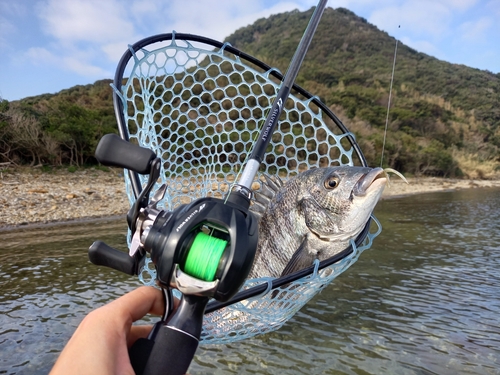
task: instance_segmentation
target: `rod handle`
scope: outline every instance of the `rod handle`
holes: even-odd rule
[[[129,352],[129,356],[136,375],[185,375],[194,356],[199,342],[194,336],[182,331],[166,325],[161,325],[156,334],[154,341],[150,339],[140,339],[134,343]]]

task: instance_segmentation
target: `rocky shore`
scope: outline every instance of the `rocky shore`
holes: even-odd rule
[[[112,170],[108,172],[95,169],[87,169],[74,172],[60,171],[45,173],[36,170],[28,172],[24,171],[16,171],[9,173],[3,172],[0,178],[0,228],[35,223],[43,223],[67,221],[78,219],[122,215],[126,215],[129,205],[125,190],[123,175],[121,170]]]
[[[30,224],[39,224],[79,220],[113,216],[125,216],[129,208],[129,203],[126,195],[122,170],[114,169],[106,172],[98,169],[85,169],[71,173],[65,170],[45,173],[38,170],[5,172],[0,172],[0,229],[6,230]],[[434,178],[411,178],[408,185],[396,176],[392,176],[390,186],[385,189],[383,198],[421,193],[470,188],[493,187],[500,187],[500,180],[465,180]]]

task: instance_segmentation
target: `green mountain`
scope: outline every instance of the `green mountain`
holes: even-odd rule
[[[465,173],[472,177],[485,177],[499,172],[500,124],[500,75],[438,60],[398,42],[396,65],[388,128],[387,149],[384,158],[389,166],[408,173],[450,175]],[[371,164],[379,166],[383,133],[385,123],[396,40],[347,9],[326,8],[296,82],[319,97],[338,115],[357,138]],[[306,12],[293,11],[258,20],[252,25],[238,30],[225,40],[237,48],[257,57],[285,72],[312,13],[313,9]]]
[[[398,42],[396,66],[383,164],[408,174],[493,178],[500,176],[500,75],[442,61],[414,50]],[[380,164],[389,95],[389,91],[396,40],[346,9],[327,8],[315,35],[296,82],[323,100],[356,136],[370,164],[374,166]],[[74,87],[55,94],[27,98],[16,102],[0,102],[0,161],[12,161],[17,163],[76,164],[95,163],[93,156],[95,146],[102,135],[116,130],[109,81],[105,80],[91,85]],[[285,72],[312,13],[312,9],[305,12],[293,11],[257,20],[254,24],[240,29],[226,39],[232,45]],[[26,132],[32,135],[30,140],[19,136]]]

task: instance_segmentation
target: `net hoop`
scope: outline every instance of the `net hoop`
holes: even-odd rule
[[[154,189],[165,183],[170,187],[160,207],[171,211],[179,205],[204,196],[222,197],[236,180],[252,148],[252,143],[279,88],[283,75],[276,69],[226,43],[195,35],[172,32],[146,38],[130,46],[120,60],[112,86],[115,112],[121,138],[152,149],[163,161],[163,174]],[[223,304],[213,301],[208,305],[201,340],[205,343],[232,342],[277,329],[315,295],[357,260],[361,252],[371,247],[373,240],[382,230],[378,222],[373,216],[356,240],[347,249],[327,260],[283,278],[266,278],[247,280],[242,290],[228,303]],[[368,166],[366,160],[354,137],[331,110],[318,98],[299,86],[294,84],[262,165],[252,187],[256,190],[260,189],[263,174],[277,174],[285,180],[309,168],[342,165]],[[148,177],[126,170],[125,181],[130,204],[138,197]],[[139,279],[146,284],[154,284],[155,271],[149,258]]]

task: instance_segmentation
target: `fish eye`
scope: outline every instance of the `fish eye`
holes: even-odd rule
[[[325,180],[324,185],[326,189],[334,189],[339,185],[340,181],[339,177],[335,176],[331,176]]]

